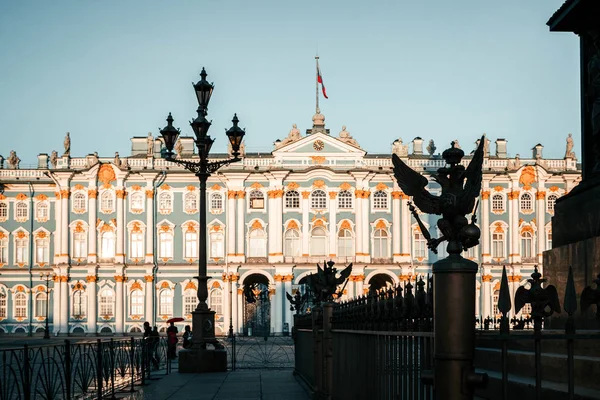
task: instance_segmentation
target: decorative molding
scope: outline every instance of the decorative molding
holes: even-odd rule
[[[481,194],[482,199],[484,200],[488,200],[490,196],[490,191],[482,191]]]
[[[102,182],[105,188],[111,187],[110,186],[110,182],[114,181],[116,180],[116,176],[114,171],[111,165],[109,164],[103,164],[100,168],[98,172],[98,181]]]
[[[88,193],[88,198],[92,199],[96,199],[98,194],[98,191],[95,189],[89,189],[87,193]]]
[[[482,282],[491,282],[493,278],[491,274],[490,276],[489,274],[487,275],[483,275],[482,278]]]
[[[20,201],[25,200],[28,198],[27,195],[23,194],[24,193],[20,193],[15,196],[15,199]]]
[[[326,160],[327,159],[323,156],[310,156],[310,157],[314,164],[324,164]]]
[[[290,182],[287,186],[287,189],[290,190],[295,190],[299,188],[299,187],[298,183],[294,182]]]
[[[251,229],[263,229],[263,227],[262,223],[258,220],[254,220],[254,221],[251,226]]]
[[[296,221],[294,220],[289,220],[287,224],[286,229],[299,229],[299,227]]]
[[[536,198],[537,200],[541,200],[545,199],[546,195],[546,192],[544,191],[539,191],[537,192],[536,193]]]
[[[308,191],[304,191],[302,192],[301,192],[303,200],[304,199],[308,199],[310,195],[310,192]]]
[[[338,193],[334,191],[331,191],[327,194],[329,194],[329,198],[333,200],[336,199]]]
[[[154,197],[154,190],[146,190],[145,192],[146,198],[151,199]]]
[[[315,180],[312,185],[313,188],[324,188],[325,186],[325,182],[322,180]]]
[[[262,184],[258,182],[254,182],[250,187],[250,188],[255,189],[259,189],[263,188],[263,185]]]
[[[385,183],[381,182],[382,183],[378,183],[375,188],[377,190],[387,190],[388,188],[388,187]]]
[[[519,183],[522,184],[524,189],[526,190],[530,190],[531,188],[531,184],[535,182],[536,182],[536,171],[534,167],[530,165],[526,166],[522,169],[521,174],[519,179]]]

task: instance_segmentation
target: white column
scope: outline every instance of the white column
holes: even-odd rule
[[[69,277],[65,274],[60,276],[60,332],[63,334],[68,334],[69,330],[69,326],[68,322],[69,318],[69,304],[68,297],[69,299],[68,282]]]
[[[231,313],[230,312],[230,294],[231,282],[229,277],[223,272],[222,279],[225,286],[221,292],[222,292],[223,328],[224,332],[227,332],[229,327]]]
[[[87,332],[92,335],[97,333],[97,287],[96,282],[97,278],[93,270],[92,273],[86,277],[87,283]]]
[[[123,283],[124,277],[121,275],[115,275],[114,278],[116,282],[116,289],[115,287],[116,295],[115,323],[115,329],[117,334],[124,333],[124,310]]]
[[[545,205],[546,193],[544,190],[544,182],[539,180],[538,185],[538,191],[536,194],[537,203],[536,212],[537,243],[537,262],[541,264],[543,262],[542,257],[543,251],[548,250],[545,248],[546,244],[546,240],[545,219],[546,209]]]
[[[303,191],[302,194],[301,206],[302,208],[302,257],[309,257],[309,238],[310,234],[309,229],[309,199],[310,191]]]
[[[272,334],[278,331],[276,327],[277,321],[275,316],[277,307],[275,307],[276,301],[276,289],[271,284],[269,291],[269,299],[271,303],[270,314],[270,333]]]
[[[54,263],[58,265],[61,261],[60,253],[61,254],[62,239],[61,238],[63,231],[61,227],[61,216],[62,212],[61,193],[58,191],[54,193],[56,197],[54,203],[55,230],[54,233]],[[67,234],[68,231],[65,231],[64,234]]]
[[[356,189],[355,192],[355,247],[356,259],[357,261],[362,260],[363,250],[363,243],[362,236],[364,235],[363,230],[362,218],[363,218],[362,208],[363,204],[362,202],[363,190]]]
[[[237,332],[239,333],[243,332],[243,290],[242,288],[238,288],[237,293],[238,294],[237,299],[238,297],[237,306],[237,318],[238,324],[237,326],[238,328]]]
[[[293,325],[293,313],[290,309],[290,305],[291,306],[287,300],[287,296],[283,295],[284,297],[283,301],[284,303],[283,308],[285,315],[284,320],[288,325],[288,330],[291,336],[291,332]],[[288,275],[284,277],[284,291],[292,296],[292,283],[293,275]]]
[[[395,190],[392,194],[392,244],[393,262],[401,262],[401,230],[400,214],[401,192]]]
[[[354,276],[350,276],[347,287],[346,286],[347,292],[347,298],[350,299],[356,297],[355,290],[355,278]]]
[[[404,262],[411,262],[411,218],[408,207],[407,202],[409,198],[404,192],[401,196],[401,215],[402,219],[401,224],[402,233],[401,234],[402,238],[401,245],[401,255]]]
[[[489,215],[490,210],[490,194],[489,190],[483,190],[481,197],[481,244],[482,262],[487,263],[491,262],[490,243]]]
[[[278,213],[276,208],[274,194],[275,196],[275,191],[270,189],[267,193],[267,198],[269,214],[268,235],[268,241],[267,245],[268,253],[268,262],[275,262],[274,258],[276,258],[277,254],[276,248],[276,244],[277,228],[281,229],[279,224],[277,224],[277,215]]]
[[[356,277],[356,294],[357,296],[361,296],[363,295],[364,279],[365,278],[364,275],[359,275],[357,276]]]
[[[69,263],[68,244],[69,234],[68,236],[69,229],[68,225],[69,215],[69,202],[70,192],[68,189],[62,191],[61,196],[61,224],[60,229],[62,230],[61,239],[61,257],[64,263]]]
[[[510,249],[509,256],[510,254],[509,262],[514,263],[520,263],[521,259],[519,245],[519,228],[518,224],[519,218],[518,219],[519,205],[519,187],[513,187],[509,202],[510,221],[509,230],[510,245]]]
[[[239,300],[238,291],[237,276],[232,279],[231,285],[232,283],[232,307],[233,331],[235,332],[239,332],[238,308],[238,302]]]
[[[116,239],[116,252],[115,263],[124,263],[125,259],[124,248],[124,243],[125,239],[124,230],[125,221],[124,216],[124,205],[125,191],[123,187],[116,190],[116,208],[117,216]]]
[[[481,314],[483,319],[484,319],[491,315],[492,310],[491,301],[491,285],[492,277],[490,273],[491,272],[489,267],[484,267],[484,272],[482,278],[482,286],[481,290],[482,302],[482,310]]]
[[[236,192],[229,190],[228,195],[226,215],[227,233],[227,257],[226,262],[233,262],[236,258],[236,241],[235,237],[236,233],[236,228],[235,224],[236,220],[235,208],[236,196]]]
[[[277,334],[282,332],[283,324],[283,315],[282,311],[283,303],[282,299],[283,291],[282,276],[279,276],[279,279],[275,281],[275,287],[274,304],[272,305],[274,308],[274,313],[275,321],[274,325],[275,329],[275,333]]]
[[[337,253],[337,246],[336,248],[337,240],[337,204],[336,197],[338,192],[333,192],[329,192],[329,215],[330,219],[329,228],[329,257],[336,257]]]
[[[245,251],[244,247],[245,237],[245,231],[244,226],[245,218],[245,192],[242,190],[237,192],[238,196],[237,203],[237,258],[238,262],[245,262]]]
[[[147,187],[146,190],[146,232],[145,260],[145,263],[153,263],[154,249],[154,234],[155,230],[154,223],[154,211],[153,213],[154,192],[152,187]]]
[[[154,315],[153,311],[154,307],[153,284],[153,277],[151,274],[144,277],[146,283],[145,286],[145,320],[149,322],[152,327],[155,323],[154,320]]]
[[[53,307],[53,317],[52,321],[53,327],[53,333],[57,333],[60,329],[61,325],[60,310],[61,289],[59,272],[56,271],[57,274],[53,277],[54,286]]]
[[[88,263],[95,263],[97,260],[97,232],[96,228],[97,214],[97,190],[94,186],[88,189]]]
[[[274,241],[274,251],[276,254],[273,258],[273,262],[283,262],[284,258],[283,257],[283,193],[284,193],[283,189],[276,189],[274,195],[275,214],[271,213],[269,219],[275,216],[274,221],[275,224],[274,229],[275,234]]]
[[[361,221],[363,228],[362,236],[363,244],[362,248],[363,256],[362,261],[366,262],[370,262],[371,256],[370,249],[370,245],[371,231],[369,223],[370,205],[370,191],[366,189],[363,193],[364,197],[363,196],[362,217]]]

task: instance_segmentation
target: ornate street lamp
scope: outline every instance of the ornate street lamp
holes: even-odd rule
[[[50,272],[43,272],[41,273],[40,274],[40,279],[46,281],[46,302],[45,329],[43,338],[46,339],[50,339],[49,328],[49,284],[50,278],[54,276],[54,274]]]
[[[245,131],[237,126],[239,122],[236,114],[233,118],[233,125],[226,133],[232,147],[233,158],[220,161],[209,161],[208,157],[214,140],[208,134],[211,124],[206,118],[208,105],[214,88],[213,84],[206,81],[206,72],[203,67],[200,81],[193,85],[199,104],[197,111],[198,115],[190,124],[195,134],[195,143],[198,149],[199,162],[178,160],[173,157],[173,148],[181,131],[173,126],[173,118],[170,113],[167,119],[167,126],[160,131],[167,149],[166,160],[179,164],[196,175],[200,182],[199,233],[198,287],[197,295],[199,302],[196,309],[192,314],[193,333],[191,350],[181,350],[179,360],[179,372],[201,372],[226,371],[226,354],[223,350],[223,346],[216,340],[214,333],[214,311],[210,310],[206,302],[208,297],[207,276],[206,187],[208,177],[222,166],[239,161],[239,150]],[[209,354],[206,348],[206,344],[212,344],[215,348],[214,354]]]

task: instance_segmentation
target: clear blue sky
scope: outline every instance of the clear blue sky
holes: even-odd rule
[[[170,110],[185,134],[192,135],[188,120],[194,117],[197,104],[191,85],[204,65],[216,87],[209,109],[216,152],[225,150],[225,131],[235,111],[247,131],[246,142],[248,151],[271,151],[274,139],[285,137],[294,122],[302,132],[311,127],[315,106],[315,54],[317,50],[329,100],[321,99],[321,110],[332,133],[337,135],[343,125],[369,153],[390,153],[390,143],[399,136],[407,143],[416,136],[435,140],[439,150],[455,137],[465,149],[484,131],[490,139],[507,138],[509,155],[529,156],[535,143],[544,143],[546,157],[563,157],[567,133],[574,133],[576,154],[580,155],[579,74],[578,38],[570,33],[550,33],[545,23],[564,0],[507,0],[490,2],[478,0],[298,1],[199,0],[195,1],[82,1],[27,1],[7,0],[0,2],[0,154],[6,156],[14,148],[25,164],[34,163],[38,153],[61,150],[65,132],[70,131],[74,157],[98,151],[101,156],[129,155],[131,136],[157,135]]]

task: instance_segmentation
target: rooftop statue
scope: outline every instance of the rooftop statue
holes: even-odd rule
[[[64,155],[70,155],[70,149],[71,145],[70,134],[71,133],[67,132],[63,143],[64,145]]]
[[[575,154],[572,150],[574,146],[574,142],[571,133],[569,133],[567,138],[566,141],[567,142],[566,147],[565,158],[575,158]]]
[[[11,149],[10,154],[7,160],[9,168],[10,169],[17,169],[19,168],[19,164],[21,160],[18,157],[15,151]]]
[[[402,140],[403,139],[399,138],[392,143],[392,153],[395,154],[400,157],[404,157],[408,155],[408,145],[404,145]]]
[[[435,144],[433,139],[430,139],[428,146],[427,145],[426,149],[431,157],[432,156],[433,156],[437,148],[435,145]]]
[[[428,232],[423,232],[428,241],[428,246],[432,251],[436,251],[438,245],[444,241],[448,241],[447,250],[449,254],[459,254],[464,250],[473,247],[479,243],[480,231],[473,218],[470,224],[465,216],[473,212],[476,199],[481,191],[484,137],[483,136],[467,169],[460,164],[464,151],[457,147],[456,142],[451,142],[452,147],[442,152],[442,157],[446,162],[446,166],[438,169],[433,178],[443,188],[440,196],[433,195],[426,190],[428,179],[406,165],[396,154],[392,155],[395,177],[400,187],[405,194],[413,197],[414,204],[424,213],[442,215],[437,224],[442,236],[436,239],[431,238]],[[417,222],[421,222],[417,215]]]
[[[339,134],[339,139],[344,142],[352,146],[360,148],[360,146],[356,140],[351,136],[349,132],[346,131],[346,125],[342,126],[342,130]]]
[[[175,149],[177,156],[177,158],[182,158],[184,147],[182,142],[180,138],[175,145]]]
[[[54,167],[54,170],[57,166],[58,156],[58,154],[56,150],[53,150],[50,157],[50,162],[53,169]]]
[[[301,134],[299,130],[297,129],[297,125],[293,123],[293,126],[288,135],[283,141],[275,142],[276,149],[284,146],[290,143],[292,143],[300,139],[301,139]]]
[[[151,132],[148,133],[147,144],[147,154],[148,156],[152,156],[154,153],[154,140]]]

